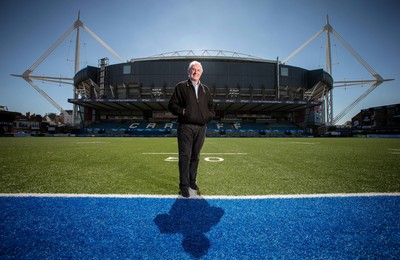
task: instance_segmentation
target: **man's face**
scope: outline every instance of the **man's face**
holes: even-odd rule
[[[202,70],[200,66],[197,64],[196,64],[192,66],[188,72],[189,76],[190,79],[195,82],[198,83],[202,74]]]

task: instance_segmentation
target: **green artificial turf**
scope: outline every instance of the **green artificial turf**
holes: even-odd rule
[[[285,194],[339,193],[378,192],[400,192],[400,139],[358,138],[207,138],[203,149],[199,168],[198,183],[203,195],[252,195]],[[0,138],[0,193],[69,193],[124,194],[177,194],[178,188],[177,143],[175,138],[130,138],[31,137],[27,138]]]

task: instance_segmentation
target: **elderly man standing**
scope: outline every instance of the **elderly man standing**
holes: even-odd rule
[[[169,102],[169,109],[174,115],[178,116],[178,126],[177,133],[179,157],[179,162],[180,184],[179,182],[180,194],[184,197],[190,197],[189,188],[196,191],[199,195],[199,188],[196,183],[197,173],[200,158],[200,154],[206,135],[206,127],[209,120],[215,115],[214,110],[214,103],[208,87],[200,82],[203,71],[201,63],[194,61],[189,64],[188,71],[187,70],[189,79],[178,83],[175,87],[174,92]]]

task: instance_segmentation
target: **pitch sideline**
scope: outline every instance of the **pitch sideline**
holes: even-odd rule
[[[291,199],[302,198],[300,199],[309,198],[326,198],[333,197],[331,198],[344,197],[375,197],[400,196],[400,193],[395,192],[393,193],[341,193],[319,194],[299,194],[277,195],[260,195],[238,196],[207,195],[203,196],[196,196],[189,199],[207,199],[211,200],[215,199],[226,200],[240,200],[275,199]],[[50,197],[58,198],[56,197],[65,198],[142,198],[165,199],[170,199],[183,198],[177,195],[166,195],[144,194],[85,194],[63,193],[0,193],[0,197]]]

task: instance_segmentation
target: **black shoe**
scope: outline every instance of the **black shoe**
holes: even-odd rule
[[[190,197],[190,195],[188,189],[181,189],[179,193],[181,196],[186,198]]]

